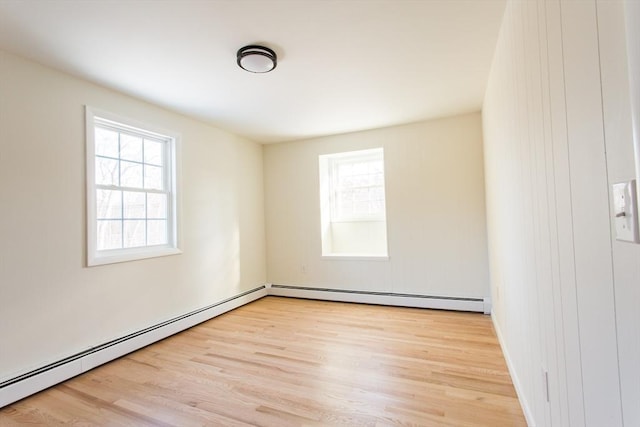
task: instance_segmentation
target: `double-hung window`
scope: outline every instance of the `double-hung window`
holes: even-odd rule
[[[368,150],[350,155],[334,156],[329,158],[329,171],[331,183],[331,216],[332,222],[343,221],[385,220],[385,212],[384,166],[381,150]]]
[[[382,257],[387,258],[387,252],[384,159],[383,148],[322,155],[319,159],[320,179],[322,256]]]
[[[88,265],[97,265],[180,253],[178,247],[176,183],[176,152],[177,136],[150,128],[108,113],[97,111],[87,107],[86,111],[87,125],[87,159]]]

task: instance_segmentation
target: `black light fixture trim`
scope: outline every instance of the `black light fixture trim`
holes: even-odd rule
[[[249,72],[256,73],[266,73],[271,71],[276,68],[277,64],[277,56],[275,52],[271,49],[264,46],[258,45],[248,45],[241,48],[237,51],[237,63],[239,67]],[[272,65],[270,68],[262,70],[246,68],[242,63],[244,58],[252,56],[253,55],[257,55],[265,57],[271,61]]]

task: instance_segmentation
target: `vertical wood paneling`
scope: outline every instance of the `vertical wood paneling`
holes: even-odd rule
[[[613,278],[608,200],[608,187],[605,152],[595,1],[587,2],[568,1],[563,3],[562,17],[568,136],[570,160],[573,217],[575,230],[574,238],[576,263],[578,312],[580,327],[580,338],[586,426],[621,425],[621,415],[613,291]]]
[[[526,32],[528,41],[528,63],[529,77],[527,89],[530,105],[528,117],[531,131],[530,149],[532,168],[532,190],[534,205],[531,218],[534,225],[535,273],[536,304],[540,350],[534,353],[537,357],[534,369],[539,368],[536,385],[536,389],[542,389],[544,398],[539,400],[537,407],[537,418],[544,419],[544,425],[551,425],[551,406],[546,398],[546,393],[555,394],[553,390],[557,383],[551,380],[547,386],[544,381],[544,373],[547,372],[547,378],[553,378],[550,373],[555,363],[555,352],[551,350],[555,347],[554,318],[550,253],[549,208],[547,197],[547,184],[545,146],[546,142],[545,113],[543,106],[542,51],[539,30],[540,13],[537,2],[526,2]]]
[[[557,240],[551,243],[557,251],[559,287],[554,295],[554,302],[556,306],[557,318],[560,322],[556,339],[565,363],[559,366],[557,382],[565,385],[569,424],[558,424],[581,426],[585,424],[584,415],[584,402],[582,396],[582,367],[580,351],[580,340],[576,296],[575,257],[573,236],[574,230],[571,201],[571,190],[566,112],[561,13],[561,4],[559,0],[546,2],[546,29],[548,41],[549,93],[553,154],[552,173],[555,211],[551,212],[557,233]]]
[[[509,1],[497,49],[483,109],[490,262],[496,320],[529,423],[538,426],[616,426],[622,424],[617,356],[607,177],[595,1],[541,1]],[[546,402],[542,372],[548,370],[550,402]]]
[[[605,0],[597,0],[597,6],[603,103],[609,184],[630,180],[637,176],[640,164],[640,3],[636,1],[628,2]],[[616,323],[620,372],[621,397],[623,406],[623,420],[625,426],[640,426],[640,311],[637,306],[640,301],[640,245],[613,240],[613,263],[615,282]],[[635,103],[636,125],[638,136],[636,153],[639,157],[634,159],[632,112],[630,99]]]
[[[536,142],[541,132],[535,127],[540,117],[530,120],[539,101],[530,89],[539,81],[538,71],[530,69],[530,51],[537,48],[535,15],[529,18],[530,8],[526,2],[512,2],[507,9],[484,109],[485,133],[485,158],[487,182],[487,204],[488,210],[492,276],[494,282],[495,314],[507,351],[527,417],[531,423],[545,418],[545,403],[540,399],[531,398],[542,393],[541,348],[540,316],[536,283],[539,243],[539,224],[534,221],[539,204],[537,197]]]
[[[544,145],[544,170],[539,171],[544,180],[541,184],[546,192],[544,204],[541,209],[540,215],[545,217],[547,238],[543,252],[547,259],[548,267],[548,275],[540,285],[546,289],[544,298],[551,306],[547,308],[551,314],[543,317],[547,349],[547,365],[549,384],[549,409],[547,425],[569,425],[567,385],[564,379],[565,361],[562,301],[559,297],[561,282],[559,259],[557,208],[556,200],[557,196],[554,163],[554,132],[551,89],[550,43],[560,38],[553,38],[548,29],[550,22],[549,13],[553,13],[553,6],[548,2],[537,2],[538,14],[538,31],[540,54],[540,83],[542,126]]]

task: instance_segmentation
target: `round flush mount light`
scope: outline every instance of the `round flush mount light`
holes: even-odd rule
[[[276,68],[277,62],[277,58],[276,54],[273,50],[263,46],[255,45],[249,45],[239,49],[237,53],[237,64],[244,70],[254,73],[266,73],[271,71]]]

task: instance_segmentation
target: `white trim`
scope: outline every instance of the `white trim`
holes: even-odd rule
[[[60,365],[33,375],[9,385],[0,388],[0,408],[66,380],[88,371],[96,367],[125,355],[203,322],[268,295],[268,289],[264,285],[239,296],[175,321],[170,322],[143,332],[130,338],[121,340],[96,351],[76,358],[67,362],[61,361]]]
[[[456,298],[440,296],[412,295],[385,293],[353,291],[347,291],[336,289],[325,289],[307,288],[285,285],[271,285],[268,295],[342,302],[360,303],[391,306],[398,306],[419,308],[451,310],[457,311],[484,312],[484,302],[482,298],[474,299]]]
[[[488,315],[491,314],[492,310],[492,301],[491,297],[484,297],[483,300],[483,313]]]
[[[513,384],[525,417],[527,423],[529,427],[535,427],[533,413],[528,403],[524,398],[525,394],[520,380],[515,369],[511,358],[507,348],[504,343],[503,334],[493,313],[491,317],[495,332],[497,337],[510,374],[511,378]]]
[[[377,255],[365,254],[361,255],[357,254],[327,254],[320,257],[323,259],[329,260],[358,261],[389,261],[389,255]]]
[[[90,257],[88,260],[88,266],[96,266],[115,263],[152,258],[179,254],[183,253],[179,248],[175,248],[163,246],[159,247],[147,246],[146,247],[132,248],[125,250],[114,250],[112,255],[103,255],[96,257]],[[101,251],[106,253],[108,251]]]
[[[85,109],[86,141],[86,196],[87,204],[86,208],[87,228],[87,266],[93,266],[158,257],[181,254],[179,201],[180,195],[179,181],[180,163],[180,150],[181,138],[179,134],[151,125],[91,107],[86,104]],[[96,211],[96,189],[106,187],[96,185],[95,178],[95,130],[96,122],[106,122],[113,123],[125,131],[160,139],[167,140],[165,151],[166,163],[164,164],[166,189],[160,192],[167,195],[169,206],[167,205],[168,243],[163,245],[98,251],[96,239],[97,232]],[[112,189],[127,190],[126,187],[117,186]],[[154,193],[159,191],[145,189],[144,192],[150,192]]]
[[[80,360],[75,360],[34,376],[25,379],[9,386],[0,389],[0,408],[5,406],[57,384],[83,373]]]

